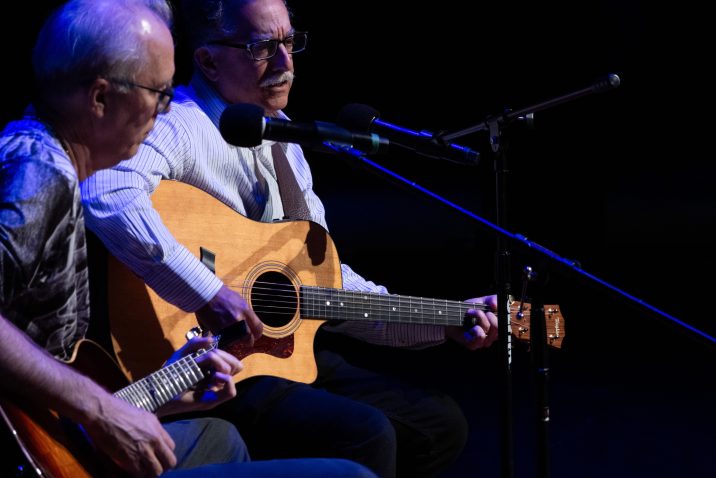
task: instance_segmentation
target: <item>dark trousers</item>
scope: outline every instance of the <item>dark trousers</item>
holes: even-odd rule
[[[253,377],[237,383],[238,397],[210,412],[234,423],[245,440],[254,459],[297,457],[337,457],[349,459],[367,466],[382,478],[405,477],[415,478],[436,476],[456,459],[464,447],[467,437],[467,424],[461,410],[451,398],[439,392],[411,386],[394,378],[350,364],[334,351],[322,350],[316,353],[319,370],[319,378],[311,386],[274,377]]]
[[[282,460],[251,461],[246,447],[235,427],[226,421],[214,418],[198,418],[165,423],[165,428],[175,441],[175,452],[178,463],[175,469],[163,474],[162,478],[208,478],[217,477],[276,478],[294,477],[309,478],[376,478],[374,474],[361,465],[347,460],[310,458]]]

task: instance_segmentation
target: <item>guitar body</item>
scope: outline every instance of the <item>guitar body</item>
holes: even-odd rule
[[[53,478],[87,478],[95,476],[113,476],[106,462],[98,458],[91,446],[84,438],[79,428],[58,416],[54,411],[34,406],[26,401],[15,400],[11,397],[1,397],[0,402],[0,411],[8,426],[29,463],[45,476]],[[127,383],[127,379],[112,358],[99,345],[84,339],[77,344],[69,363],[72,367],[89,376],[112,391],[117,390]]]
[[[308,221],[262,223],[247,219],[203,191],[177,181],[164,181],[152,196],[153,205],[174,237],[200,259],[208,249],[215,257],[215,272],[225,285],[241,293],[264,324],[263,336],[251,347],[239,340],[222,338],[222,348],[242,360],[245,369],[234,377],[235,382],[259,375],[275,376],[306,383],[312,383],[318,374],[312,346],[318,329],[327,319],[359,321],[367,320],[419,324],[466,326],[466,313],[473,305],[462,302],[345,290],[340,289],[342,280],[339,257],[332,241],[323,227]],[[195,314],[185,312],[165,301],[113,257],[109,259],[108,298],[110,325],[114,350],[125,373],[134,380],[160,367],[166,358],[185,343],[190,332],[198,326]],[[518,340],[530,340],[530,308],[528,303],[512,302],[509,306],[511,334]],[[550,346],[559,347],[564,336],[564,327],[558,306],[547,306],[546,333]]]
[[[323,320],[301,320],[298,307],[299,285],[339,288],[342,282],[339,258],[332,240],[322,227],[309,221],[262,223],[247,219],[206,193],[186,184],[173,181],[163,181],[151,198],[164,223],[178,241],[196,256],[201,258],[201,247],[215,253],[215,272],[222,281],[247,299],[264,323],[264,335],[250,350],[237,341],[228,346],[228,350],[242,360],[245,369],[235,377],[236,381],[259,375],[270,375],[308,383],[315,379],[317,372],[313,350],[314,337]],[[159,368],[169,355],[185,343],[189,332],[198,325],[195,314],[185,312],[165,301],[116,259],[110,257],[108,285],[108,304],[113,345],[121,367],[130,378],[135,379]],[[260,283],[281,283],[286,286],[286,306],[278,313],[260,313],[261,290]]]

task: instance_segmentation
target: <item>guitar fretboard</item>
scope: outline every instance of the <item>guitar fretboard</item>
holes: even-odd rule
[[[478,307],[487,308],[481,304],[471,304],[455,301],[388,294],[373,293],[307,286],[301,286],[301,316],[324,319],[377,321],[441,325],[465,325],[465,313],[470,309]]]
[[[116,392],[115,396],[149,412],[153,412],[171,400],[180,393],[195,385],[204,378],[204,374],[194,359],[195,355],[189,355]]]

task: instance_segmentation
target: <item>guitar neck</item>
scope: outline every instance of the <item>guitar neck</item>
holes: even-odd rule
[[[301,316],[317,319],[362,321],[374,321],[457,326],[465,325],[465,313],[470,309],[479,308],[488,309],[484,304],[469,304],[464,302],[387,294],[354,291],[307,286],[301,286]]]
[[[204,378],[204,374],[195,361],[196,353],[184,357],[179,360],[116,392],[115,396],[137,407],[153,413],[160,407],[170,401],[180,393],[195,385]]]

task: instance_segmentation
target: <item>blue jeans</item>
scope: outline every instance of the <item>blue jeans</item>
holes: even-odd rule
[[[178,462],[176,468],[163,474],[163,478],[209,478],[213,477],[270,478],[284,478],[289,476],[305,478],[377,478],[374,474],[362,466],[350,461],[341,459],[314,458],[260,461],[251,462],[248,451],[241,437],[234,426],[223,420],[212,418],[200,418],[165,423],[165,428],[175,441],[175,452]]]

